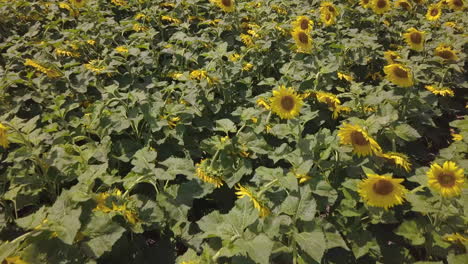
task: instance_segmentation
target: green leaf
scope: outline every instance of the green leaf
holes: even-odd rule
[[[192,161],[188,159],[184,159],[180,158],[170,157],[164,161],[159,163],[159,165],[164,165],[167,169],[162,173],[163,174],[159,173],[156,175],[157,179],[166,180],[170,180],[175,179],[177,175],[181,174],[186,176],[195,174],[195,169]],[[160,170],[157,171],[161,172]]]
[[[87,253],[91,256],[95,257],[99,257],[106,252],[111,250],[114,244],[122,235],[126,230],[118,224],[112,221],[109,216],[104,213],[97,213],[92,216],[91,220],[83,232],[87,237],[91,237],[90,240],[83,243],[84,248]]]
[[[315,232],[310,232],[294,233],[294,238],[301,249],[311,257],[311,258],[320,263],[326,248],[326,244],[325,239],[323,233],[318,231],[313,231]]]
[[[138,173],[143,174],[150,172],[154,172],[155,168],[154,162],[156,159],[157,155],[156,151],[150,150],[150,149],[146,147],[139,150],[135,153],[131,163],[134,166],[132,170]]]
[[[394,131],[397,136],[406,141],[413,141],[421,137],[417,130],[407,124],[401,124],[397,126]]]
[[[245,243],[243,243],[245,251],[246,251],[249,257],[257,263],[262,264],[267,264],[271,263],[269,259],[272,252],[273,246],[274,243],[264,234],[261,234],[257,236],[252,240],[245,241]]]
[[[404,221],[397,229],[395,233],[396,234],[404,237],[409,240],[412,245],[422,245],[425,241],[425,239],[423,231],[418,225],[416,221],[412,220],[410,221]]]
[[[221,119],[216,121],[216,126],[214,130],[217,131],[223,131],[227,134],[229,132],[235,132],[237,131],[235,123],[233,122],[229,119]]]

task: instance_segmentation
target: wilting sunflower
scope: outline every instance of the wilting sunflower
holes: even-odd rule
[[[4,149],[8,148],[9,145],[7,133],[8,128],[2,124],[0,122],[0,147],[1,145]]]
[[[309,33],[298,28],[295,28],[291,33],[292,36],[295,41],[297,48],[297,52],[302,53],[310,53],[312,49],[312,39]]]
[[[403,34],[403,35],[407,44],[409,45],[411,49],[418,51],[422,51],[424,48],[425,32],[423,31],[419,31],[415,28],[411,28],[406,31],[408,32]]]
[[[338,15],[338,11],[334,4],[330,2],[326,1],[326,2],[321,3],[320,8],[320,13],[321,21],[327,26],[334,24],[336,22],[336,18]]]
[[[388,50],[384,52],[384,57],[386,60],[388,64],[393,64],[398,63],[397,60],[401,58],[399,54],[395,51]]]
[[[71,4],[76,7],[79,8],[83,7],[86,3],[87,0],[70,0]]]
[[[367,174],[367,179],[362,180],[358,185],[358,192],[366,204],[376,207],[382,207],[386,210],[396,205],[402,204],[408,191],[401,183],[405,180],[401,179],[394,179],[389,175]]]
[[[447,61],[456,61],[459,59],[456,53],[459,51],[452,50],[454,49],[450,46],[445,44],[440,44],[435,50],[435,55],[438,56]]]
[[[212,2],[222,9],[225,12],[231,12],[235,11],[235,1],[233,0],[209,0]]]
[[[428,10],[426,14],[426,19],[428,19],[430,21],[434,21],[439,19],[440,17],[442,12],[441,7],[439,4],[431,4],[428,9]]]
[[[312,30],[313,26],[313,21],[308,18],[309,17],[303,16],[299,16],[292,24],[294,28],[298,28],[303,31],[308,32],[309,32]]]
[[[407,10],[408,11],[412,9],[412,7],[411,3],[407,0],[397,0],[395,3],[395,7],[399,8],[403,8]]]
[[[441,193],[442,196],[447,197],[451,197],[460,195],[462,187],[464,183],[464,170],[458,167],[456,163],[451,161],[445,161],[442,167],[436,163],[432,164],[430,168],[427,173],[428,181],[428,186],[433,189]]]
[[[386,74],[386,78],[391,82],[396,85],[403,87],[408,87],[413,85],[413,80],[411,70],[400,64],[391,64],[384,67],[384,73]]]
[[[292,87],[287,88],[284,86],[280,86],[278,90],[273,90],[273,96],[270,98],[272,111],[283,119],[291,119],[299,115],[303,102],[302,98],[294,91]]]
[[[409,160],[408,156],[402,153],[392,152],[388,152],[386,153],[379,153],[378,156],[385,159],[390,162],[394,164],[396,166],[398,166],[404,169],[408,172],[411,170],[411,164],[409,161]]]
[[[371,6],[372,0],[360,0],[360,5],[364,8],[369,8]]]
[[[382,14],[390,10],[391,8],[391,4],[389,0],[373,0],[371,4],[371,7],[375,13],[380,14]]]
[[[464,6],[464,4],[463,0],[447,0],[448,2],[449,7],[453,10],[458,11],[459,11],[463,10]]]
[[[432,93],[436,95],[444,96],[448,96],[453,97],[454,95],[454,93],[452,89],[444,87],[433,86],[431,85],[426,85],[425,88],[426,89]]]
[[[352,145],[353,149],[353,153],[358,155],[359,157],[364,156],[372,155],[373,154],[382,152],[381,148],[377,142],[372,138],[368,134],[364,129],[358,125],[354,125],[346,123],[339,129],[338,135],[340,139],[340,143],[346,145]]]

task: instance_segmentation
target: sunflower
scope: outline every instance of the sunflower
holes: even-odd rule
[[[297,95],[297,93],[291,87],[287,88],[284,86],[280,86],[278,90],[273,90],[273,96],[270,98],[272,111],[283,119],[291,119],[298,115],[299,115],[303,102],[301,97]]]
[[[295,28],[291,33],[291,34],[295,41],[297,48],[297,52],[302,53],[310,53],[312,49],[312,39],[309,34],[308,32],[300,30],[299,28]]]
[[[388,64],[393,64],[397,63],[397,59],[399,59],[401,58],[399,54],[395,51],[388,50],[384,52],[384,57],[386,60]]]
[[[309,32],[312,30],[313,26],[313,21],[308,18],[309,17],[303,16],[299,16],[292,24],[294,28],[298,28],[303,31],[308,32]]]
[[[236,190],[235,194],[237,195],[238,199],[240,199],[244,197],[248,197],[251,201],[254,206],[259,212],[259,214],[260,218],[264,218],[270,214],[270,211],[268,207],[267,208],[263,202],[262,202],[248,189],[239,184],[237,184],[235,188]]]
[[[384,67],[384,73],[386,74],[386,78],[391,82],[396,85],[403,87],[408,87],[413,85],[413,82],[411,70],[407,68],[401,64],[391,64]]]
[[[209,0],[212,2],[222,9],[225,12],[233,12],[235,9],[235,1],[233,0]]]
[[[222,187],[220,186],[224,185],[222,178],[219,176],[219,172],[210,166],[210,163],[208,159],[204,159],[198,164],[196,164],[196,176],[202,180],[202,181],[207,182],[213,184],[217,188]]]
[[[375,13],[380,14],[382,14],[390,10],[391,9],[391,5],[389,0],[373,0],[371,4],[371,7]]]
[[[336,18],[338,15],[338,11],[334,4],[330,2],[326,1],[328,2],[323,2],[320,6],[320,13],[321,21],[327,26],[329,26],[335,23]]]
[[[364,8],[369,8],[371,5],[372,0],[360,0],[360,5]]]
[[[332,119],[336,119],[341,115],[339,114],[345,113],[349,113],[353,110],[349,107],[347,106],[343,106],[339,105],[337,107],[333,109]]]
[[[418,51],[422,51],[423,49],[425,37],[425,32],[423,31],[419,31],[415,28],[411,28],[406,31],[408,32],[403,34],[405,40],[410,47],[412,49]]]
[[[426,14],[426,19],[428,19],[430,21],[434,21],[439,19],[440,17],[442,12],[441,7],[439,4],[431,4],[428,9],[428,10]]]
[[[371,155],[375,153],[380,153],[382,151],[378,143],[372,138],[368,134],[364,129],[358,125],[354,125],[345,123],[339,130],[338,135],[340,139],[340,143],[346,145],[352,145],[353,149],[353,153],[358,155],[359,157]]]
[[[411,0],[416,4],[421,5],[425,3],[427,1],[425,0]]]
[[[397,0],[395,3],[395,7],[399,8],[403,8],[407,10],[408,11],[412,9],[412,7],[411,2],[410,4],[408,0]]]
[[[8,128],[2,124],[0,122],[0,147],[1,145],[4,149],[8,148],[9,145],[7,133]]]
[[[451,46],[443,44],[440,44],[435,50],[435,55],[438,56],[447,61],[456,61],[460,58],[455,54],[459,52],[454,50],[453,49]]]
[[[442,196],[447,197],[451,197],[460,195],[462,187],[464,183],[464,170],[458,167],[456,163],[451,161],[445,161],[442,167],[436,163],[432,164],[430,168],[427,173],[428,181],[428,187],[432,188],[441,193]]]
[[[319,102],[327,104],[328,106],[329,107],[333,109],[340,105],[341,103],[337,96],[334,94],[326,92],[319,91],[315,93],[316,97]]]
[[[389,175],[367,174],[367,179],[362,180],[358,185],[358,192],[367,205],[378,207],[382,207],[386,210],[396,205],[402,204],[408,191],[401,183],[405,180],[401,179],[394,179]]]
[[[392,152],[389,152],[385,153],[379,153],[378,156],[392,163],[397,166],[398,166],[402,168],[406,171],[409,172],[411,169],[412,164],[409,161],[409,160],[408,156],[402,153]]]
[[[464,4],[463,0],[447,0],[448,2],[449,7],[453,10],[458,11],[459,11],[463,10],[464,6]]]
[[[86,4],[87,0],[70,0],[71,4],[76,7],[79,8],[83,7]]]
[[[435,95],[446,96],[454,97],[454,93],[452,89],[444,87],[439,87],[430,85],[426,85],[425,88],[426,89]]]

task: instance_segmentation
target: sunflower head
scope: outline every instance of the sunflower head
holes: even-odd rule
[[[441,7],[439,4],[431,4],[428,9],[428,10],[426,14],[426,19],[430,21],[434,21],[439,19],[441,15],[442,12]]]
[[[2,124],[0,122],[0,147],[1,145],[4,149],[8,148],[9,144],[7,133],[8,128]]]
[[[424,47],[423,48],[424,44],[425,34],[423,31],[419,31],[414,28],[409,28],[406,33],[403,34],[404,38],[406,42],[410,47],[412,49],[418,51],[422,51]]]
[[[398,63],[397,60],[401,58],[399,54],[395,51],[388,50],[384,52],[384,57],[388,64],[393,64]]]
[[[381,153],[377,155],[382,158],[383,158],[394,165],[402,168],[406,171],[409,172],[411,169],[411,164],[409,161],[409,160],[408,156],[402,153],[392,152],[388,152],[384,153]]]
[[[220,8],[225,12],[231,12],[235,11],[235,0],[209,0],[212,2]]]
[[[298,28],[303,31],[308,32],[309,32],[312,30],[313,26],[313,21],[308,18],[309,17],[303,16],[299,16],[292,24],[294,28]]]
[[[444,87],[440,87],[431,85],[426,85],[425,88],[426,89],[435,95],[446,96],[454,97],[454,92],[452,89]]]
[[[273,91],[273,96],[270,98],[272,111],[283,119],[291,119],[299,115],[303,102],[302,98],[294,91],[292,87],[287,88],[284,86],[280,86],[279,89]]]
[[[339,130],[338,135],[340,139],[340,143],[346,145],[351,145],[353,148],[353,153],[359,156],[366,156],[382,152],[381,148],[377,142],[372,138],[368,134],[364,129],[358,125],[354,125],[345,123]]]
[[[371,7],[375,13],[379,14],[383,14],[385,13],[391,9],[391,4],[389,0],[372,0]]]
[[[448,6],[449,4],[450,9],[457,11],[460,11],[464,9],[464,4],[463,0],[447,0],[448,2]]]
[[[359,2],[362,7],[365,8],[370,8],[371,6],[372,0],[360,0],[360,2]]]
[[[224,183],[221,177],[221,176],[220,172],[211,167],[211,165],[208,159],[204,159],[198,164],[196,164],[196,176],[203,181],[209,183],[213,184],[217,188],[221,187]]]
[[[406,9],[408,11],[412,9],[412,7],[411,3],[407,0],[397,0],[395,3],[395,7],[400,8]]]
[[[396,205],[402,204],[408,191],[401,183],[404,179],[395,179],[388,175],[367,174],[367,178],[361,181],[358,186],[358,192],[366,204],[376,207],[382,207],[386,210]]]
[[[299,28],[295,28],[291,33],[292,36],[295,41],[297,48],[297,52],[304,53],[310,53],[312,49],[312,39],[310,35],[307,31],[300,30]]]
[[[326,92],[319,91],[315,93],[316,97],[319,102],[327,104],[329,108],[333,109],[337,107],[337,106],[341,104],[341,102],[335,94],[330,93]]]
[[[413,85],[413,80],[411,70],[400,64],[391,64],[384,67],[384,73],[386,74],[386,78],[391,82],[396,85],[403,87],[408,87]]]
[[[328,2],[323,2],[320,7],[320,17],[322,22],[327,26],[329,26],[335,23],[336,22],[336,18],[338,15],[338,10],[334,4],[330,2],[326,1]]]
[[[460,195],[462,187],[464,183],[464,170],[458,167],[456,163],[451,161],[446,161],[441,167],[438,163],[433,163],[427,173],[428,181],[428,186],[433,189],[439,192],[442,196],[447,197],[451,197]]]
[[[459,59],[457,55],[458,51],[453,50],[453,49],[451,46],[443,44],[442,44],[435,48],[435,55],[442,58],[443,60],[448,61],[456,61]]]

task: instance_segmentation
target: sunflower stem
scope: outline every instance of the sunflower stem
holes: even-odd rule
[[[266,191],[274,184],[279,181],[277,180],[279,179],[275,179],[271,181],[266,185],[265,186],[265,187],[256,194],[258,195],[256,196],[261,197],[262,194]]]

